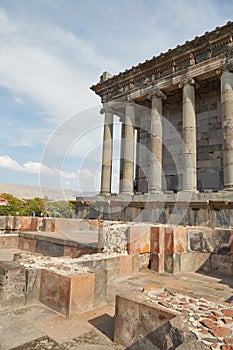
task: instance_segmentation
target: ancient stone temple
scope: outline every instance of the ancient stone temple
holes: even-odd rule
[[[214,216],[230,225],[233,191],[233,21],[223,26],[185,43],[114,76],[107,72],[103,73],[98,83],[90,88],[100,97],[103,105],[104,125],[101,188],[99,196],[87,199],[77,198],[76,203],[77,213],[80,218],[89,217],[101,217],[106,219],[139,220],[167,222],[171,220],[191,224],[208,223],[207,213],[215,209]],[[111,195],[114,115],[118,117],[121,124],[121,142],[119,175],[120,181],[119,195]],[[218,213],[224,210],[223,217]]]

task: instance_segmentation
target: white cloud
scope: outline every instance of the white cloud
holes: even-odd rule
[[[0,168],[4,168],[10,170],[12,170],[18,172],[22,172],[30,174],[38,174],[36,175],[42,174],[46,176],[50,176],[52,177],[54,176],[59,177],[62,179],[76,179],[78,175],[74,172],[69,172],[57,169],[58,168],[51,168],[39,162],[34,162],[32,161],[26,162],[21,165],[16,161],[7,155],[4,156],[0,156]]]
[[[19,97],[14,97],[14,101],[19,104],[24,104],[24,101]]]
[[[4,156],[0,156],[0,167],[3,168],[11,170],[21,171],[23,170],[22,166],[10,157],[6,155]]]
[[[93,104],[97,104],[98,98],[88,89],[93,82],[93,73],[108,67],[116,66],[115,60],[109,60],[97,52],[93,44],[78,37],[71,32],[63,30],[55,25],[46,23],[34,24],[29,21],[25,24],[12,19],[3,9],[0,9],[0,29],[3,28],[0,32],[0,85],[9,89],[13,92],[26,96],[40,106],[42,112],[46,112],[47,116],[55,122],[61,122],[65,118]],[[19,103],[24,101],[16,96],[15,101]]]

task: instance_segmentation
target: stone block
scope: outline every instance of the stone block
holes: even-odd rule
[[[139,254],[135,254],[133,255],[132,256],[132,273],[138,274],[137,273],[139,272],[140,268],[140,258]]]
[[[52,228],[52,232],[60,232],[62,233],[67,232],[71,232],[79,231],[79,220],[75,219],[59,218],[55,218],[57,219],[52,219],[52,224],[51,222]],[[88,220],[87,222],[87,227],[88,225]]]
[[[231,255],[231,241],[232,231],[225,229],[211,229],[206,227],[204,228],[194,228],[188,229],[188,251],[208,253],[214,253],[222,255]]]
[[[37,243],[36,239],[33,238],[35,237],[30,238],[26,238],[22,236],[20,236],[19,239],[19,249],[20,249],[32,252],[36,252],[36,241]]]
[[[67,317],[70,317],[74,315],[80,314],[93,308],[94,303],[95,273],[87,273],[72,275],[60,275],[54,272],[47,270],[42,270],[41,275],[40,297],[40,301],[47,306],[56,311]]]
[[[214,273],[218,274],[223,275],[233,276],[233,262],[231,256],[221,255],[215,254],[211,254],[210,260],[211,268],[211,272]]]
[[[126,296],[121,296],[117,295],[116,298],[115,314],[114,335],[114,341],[119,343],[125,347],[128,347],[136,343],[139,339],[140,333],[139,322],[140,324],[139,311],[139,303],[135,300]]]
[[[138,254],[149,253],[150,251],[150,226],[134,226],[128,228],[128,240],[127,245],[128,253],[131,254]]]
[[[188,247],[189,251],[196,252],[202,252],[202,242],[203,232],[201,230],[193,229],[188,231]]]
[[[44,240],[36,239],[36,253],[39,253],[45,255],[56,257],[60,256],[64,256],[64,246],[61,241],[60,245],[52,240]]]
[[[193,272],[194,270],[194,254],[192,253],[184,253],[182,254],[181,255],[181,272]]]
[[[174,232],[174,253],[183,253],[187,252],[187,235],[186,228],[182,226],[177,226],[179,227],[175,227]]]
[[[64,256],[69,256],[73,258],[76,258],[82,255],[83,254],[81,250],[76,247],[70,246],[64,246]]]
[[[151,227],[151,240],[150,244],[151,248],[151,253],[162,253],[164,252],[165,234],[165,228],[162,226],[157,226],[155,227]]]
[[[232,230],[231,241],[231,255],[233,258],[233,232]]]
[[[165,228],[162,226],[158,226],[156,227],[151,227],[151,245],[150,264],[150,268],[154,271],[159,273],[163,273],[164,271],[164,260],[165,232]]]
[[[6,216],[0,216],[0,230],[5,230],[6,228]]]
[[[165,253],[169,254],[176,253],[183,253],[187,251],[187,237],[186,228],[182,226],[167,226],[165,230]]]
[[[14,216],[7,216],[6,219],[6,229],[9,230],[13,230],[14,228]]]
[[[167,227],[166,226],[165,233],[165,254],[172,254],[174,251],[174,231],[173,227],[169,227],[171,226]]]
[[[164,271],[164,254],[162,254],[162,258],[160,253],[151,253],[150,256],[150,269],[158,273],[163,273]]]
[[[108,285],[112,281],[118,278],[119,278],[120,270],[120,262],[119,258],[115,257],[117,258],[110,258],[106,259],[106,265],[107,277],[107,281]]]
[[[54,223],[55,219],[47,218],[43,218],[42,223],[42,231],[45,232],[54,232],[54,227],[55,227]]]
[[[13,229],[17,231],[21,231],[21,229],[23,217],[19,216],[15,216],[13,222]]]
[[[0,309],[9,307],[11,308],[25,305],[25,272],[22,266],[15,262],[0,262],[0,279],[1,283],[0,288]]]
[[[40,290],[41,276],[41,270],[39,269],[35,269],[29,268],[31,269],[25,269],[26,286],[25,287],[25,298],[26,304],[38,303],[39,301]]]
[[[94,301],[93,306],[96,307],[103,305],[105,305],[107,300],[107,272],[106,270],[96,269],[91,269],[95,274],[95,278],[94,297]]]
[[[114,341],[130,349],[156,349],[164,347],[159,347],[160,337],[159,335],[161,327],[167,323],[177,315],[161,309],[154,304],[148,303],[142,300],[142,294],[137,292],[132,292],[130,295],[126,294],[116,296],[116,309],[114,331]]]
[[[181,255],[183,254],[175,253],[173,254],[165,254],[165,261],[164,268],[165,272],[173,274],[180,273],[181,271]]]
[[[133,260],[134,260],[132,255],[127,255],[123,256],[120,256],[119,259],[119,278],[121,278],[132,275],[134,272],[138,272],[140,270],[136,271],[133,271]],[[135,268],[137,267],[135,266],[134,266]]]
[[[168,331],[170,327],[169,321],[175,317],[175,315],[159,308],[154,305],[149,305],[146,303],[140,303],[139,308],[139,317],[140,321],[139,332],[140,332],[139,347],[140,350],[153,349],[164,349],[164,340],[168,335]],[[167,323],[168,327],[165,327],[164,332],[162,330]],[[175,333],[173,330],[173,334]]]
[[[0,235],[0,248],[9,249],[14,248],[18,248],[19,240],[18,234],[3,234],[5,235]]]
[[[206,272],[210,272],[211,270],[210,258],[211,254],[209,253],[200,253],[197,252],[193,253],[193,266],[194,272],[202,271]]]
[[[98,231],[101,221],[100,220],[92,219],[90,221],[89,219],[88,231]],[[77,222],[77,219],[76,220]]]
[[[30,231],[31,229],[31,221],[32,217],[22,217],[21,230],[22,232],[26,231]]]
[[[89,221],[93,221],[91,220],[79,220],[79,230],[82,231],[88,231],[89,227]]]
[[[69,316],[80,314],[89,310],[93,309],[94,304],[95,282],[95,274],[93,273],[82,273],[84,274],[68,276],[71,278],[70,293],[70,305]]]
[[[31,224],[30,231],[38,231],[40,224],[42,221],[42,219],[37,217],[32,217],[31,220]]]

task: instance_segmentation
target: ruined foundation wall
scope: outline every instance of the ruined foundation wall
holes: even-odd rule
[[[216,273],[226,275],[233,276],[233,230],[229,229],[213,229],[206,227],[197,227],[169,225],[143,224],[135,223],[127,224],[120,224],[109,222],[104,222],[104,226],[100,233],[100,241],[103,246],[99,246],[99,250],[112,251],[115,245],[107,245],[111,242],[114,242],[116,236],[118,235],[119,242],[116,249],[120,250],[121,244],[123,248],[120,252],[126,252],[131,255],[135,254],[139,254],[139,261],[147,261],[147,253],[150,258],[149,264],[151,269],[159,273],[167,272],[172,274],[189,271],[202,271],[208,273]]]

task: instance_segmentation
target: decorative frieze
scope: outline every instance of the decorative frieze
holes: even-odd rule
[[[183,71],[191,69],[190,76],[194,77],[206,72],[214,70],[213,65],[215,65],[215,69],[221,68],[223,63],[222,59],[233,56],[233,44],[232,40],[233,34],[233,22],[228,22],[225,26],[218,28],[211,32],[206,32],[204,35],[182,45],[178,45],[175,49],[169,50],[165,53],[162,53],[158,56],[137,65],[137,66],[111,77],[109,73],[104,73],[99,83],[90,88],[100,96],[103,102],[113,99],[117,99],[124,96],[125,93],[132,92],[138,89],[145,88],[149,85],[156,84],[160,88],[168,87],[171,83],[171,79],[176,78],[177,82],[172,82],[173,84],[179,83],[182,79]],[[161,86],[160,79],[168,79],[167,83]]]

